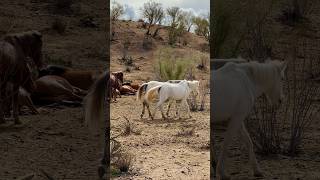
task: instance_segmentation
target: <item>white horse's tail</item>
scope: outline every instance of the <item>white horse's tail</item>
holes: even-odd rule
[[[141,100],[142,93],[145,91],[146,91],[148,84],[149,83],[143,83],[138,89],[137,96],[137,100]]]
[[[108,76],[107,72],[106,72],[99,76],[99,77],[93,85],[84,99],[85,109],[85,122],[88,127],[92,130],[97,130],[99,123],[103,121],[104,111],[103,112],[105,96],[107,87],[108,80]]]
[[[145,96],[145,100],[148,102],[151,102],[156,99],[161,89],[162,85],[161,85],[154,87],[147,91]]]

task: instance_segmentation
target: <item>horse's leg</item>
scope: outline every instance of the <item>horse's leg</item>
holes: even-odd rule
[[[173,101],[174,100],[170,100],[168,104],[167,110],[166,114],[168,118],[169,116],[169,111]]]
[[[143,108],[140,116],[141,120],[143,117],[145,112],[146,102],[144,100],[143,102],[142,105],[143,103]]]
[[[167,119],[165,115],[164,116],[163,108],[163,104],[159,106],[163,119]]]
[[[239,132],[239,128],[241,127],[241,123],[237,120],[241,120],[240,119],[232,118],[229,123],[227,130],[224,136],[224,140],[221,151],[218,159],[217,168],[217,175],[221,178],[219,179],[227,180],[231,178],[226,174],[225,169],[225,160],[227,157],[227,152],[229,145],[230,144],[232,140],[234,135],[238,132]],[[237,117],[236,115],[235,117]]]
[[[253,144],[248,132],[243,122],[242,121],[241,130],[241,137],[244,142],[246,145],[248,149],[249,153],[249,161],[251,164],[254,172],[254,176],[260,177],[263,176],[262,172],[258,164],[255,154],[253,150]]]
[[[160,110],[162,110],[162,104],[167,100],[165,98],[161,98],[161,95],[160,98],[158,102],[159,103],[157,103],[152,116],[155,117],[155,115],[157,111],[158,108],[160,108]],[[162,112],[162,113],[164,116],[163,111],[160,111]]]
[[[148,111],[149,117],[151,117],[153,119],[150,109],[150,107],[148,103],[146,103],[146,106]]]
[[[183,101],[187,109],[188,114],[189,118],[193,118],[192,117],[190,113],[190,108],[188,104],[187,99],[183,100]]]
[[[14,85],[13,90],[13,113],[14,123],[17,124],[21,124],[21,121],[19,119],[19,104],[18,99],[19,85]]]

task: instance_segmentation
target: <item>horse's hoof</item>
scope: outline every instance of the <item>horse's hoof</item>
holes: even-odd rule
[[[99,166],[98,171],[99,178],[102,179],[105,173],[105,168],[103,166]]]

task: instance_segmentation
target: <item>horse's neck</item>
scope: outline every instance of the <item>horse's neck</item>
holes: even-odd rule
[[[268,80],[261,74],[254,74],[254,77],[252,77],[252,73],[251,75],[248,75],[249,79],[251,80],[251,84],[253,88],[254,94],[255,98],[257,98],[259,97],[266,92],[267,88],[265,81]],[[255,73],[259,72],[260,73],[264,73],[263,70],[261,66],[263,66],[259,64],[257,67],[258,68],[262,69],[262,70],[256,71],[255,72]]]

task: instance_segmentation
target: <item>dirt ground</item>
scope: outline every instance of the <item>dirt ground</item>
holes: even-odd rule
[[[111,136],[116,136],[122,133],[125,127],[125,116],[133,125],[133,130],[139,133],[132,133],[128,136],[122,135],[116,138],[126,150],[134,155],[134,159],[133,164],[129,172],[113,176],[114,179],[209,179],[209,165],[210,161],[209,140],[210,105],[209,96],[207,96],[205,106],[205,111],[191,112],[192,118],[190,119],[186,118],[186,110],[182,110],[182,119],[174,119],[174,108],[171,109],[170,120],[163,120],[159,111],[155,120],[151,120],[148,116],[147,110],[144,118],[140,119],[140,115],[142,110],[142,103],[136,100],[136,96],[122,96],[122,98],[117,98],[118,102],[111,104]],[[133,57],[135,66],[139,67],[140,71],[132,68],[131,72],[125,72],[124,77],[125,81],[131,81],[139,83],[146,82],[150,80],[156,80],[154,68],[157,61],[157,50],[166,47],[166,36],[167,31],[164,29],[160,31],[160,37],[165,40],[154,40],[152,50],[144,50],[142,47],[142,40],[146,30],[139,28],[139,23],[124,21],[117,25],[115,40],[111,45],[111,71],[125,70],[125,66],[120,63],[119,59],[122,55],[122,43],[125,37],[129,35],[131,43],[129,50],[129,55]],[[192,55],[201,52],[200,44],[205,43],[204,39],[191,34],[187,34],[190,39],[188,46],[178,46],[173,48],[179,57],[184,57],[183,54]],[[196,70],[196,79],[206,82],[209,78],[209,71],[201,72]],[[181,133],[194,128],[194,134],[178,135]],[[208,52],[204,52],[204,54],[208,56]],[[153,110],[154,106],[150,108]]]
[[[55,179],[74,179],[80,180],[97,179],[97,170],[102,153],[102,145],[103,139],[99,136],[93,136],[83,124],[83,107],[68,107],[64,106],[48,107],[38,107],[41,112],[40,115],[28,115],[20,116],[23,124],[18,126],[13,126],[13,121],[8,120],[6,124],[0,126],[0,180],[7,180],[14,179],[32,173],[36,174],[33,179],[43,180],[47,179],[42,171]],[[0,34],[1,38],[6,32],[19,32],[29,30],[39,30],[43,35],[43,44],[44,62],[47,64],[51,63],[64,65],[68,65],[76,69],[105,69],[107,66],[106,58],[107,54],[105,38],[106,34],[105,25],[107,18],[107,6],[105,1],[97,0],[88,2],[80,0],[72,3],[71,10],[56,10],[54,3],[57,1],[45,0],[34,1],[24,0],[2,0],[0,3]],[[56,18],[66,25],[66,29],[64,33],[60,34],[52,29],[52,25]],[[82,26],[81,20],[89,16],[93,17],[93,22],[97,24],[97,27],[86,27]],[[25,113],[29,113],[26,109]]]

